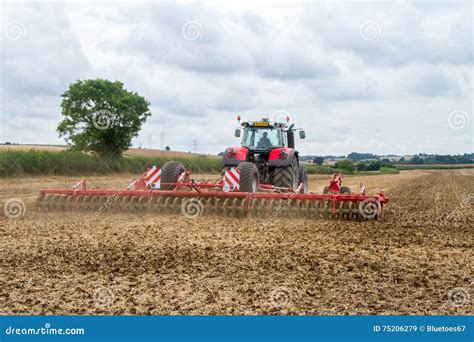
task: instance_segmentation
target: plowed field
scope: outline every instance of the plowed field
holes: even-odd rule
[[[277,218],[270,221],[263,218],[242,219],[202,216],[192,220],[179,215],[108,213],[97,215],[82,213],[37,213],[34,209],[34,200],[40,188],[68,187],[78,180],[73,177],[44,177],[4,179],[0,180],[0,204],[14,197],[25,202],[26,212],[22,217],[15,219],[0,216],[0,314],[231,314],[307,314],[311,315],[344,314],[472,314],[474,242],[474,170],[450,171],[408,171],[393,175],[346,177],[344,182],[355,190],[361,181],[366,182],[369,194],[383,189],[390,199],[383,221],[361,222]],[[104,187],[124,187],[131,176],[93,177],[89,184]],[[326,176],[313,176],[310,180],[311,190],[320,192],[328,180]]]

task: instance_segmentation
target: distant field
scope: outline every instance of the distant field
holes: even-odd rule
[[[221,159],[222,157],[216,155],[206,154],[201,154],[197,153],[197,154],[187,152],[177,151],[168,151],[152,149],[144,149],[132,148],[123,153],[127,156],[134,156],[157,157],[190,157],[194,156],[199,155],[205,156],[211,158]]]
[[[148,167],[155,165],[161,167],[167,162],[172,160],[179,161],[195,174],[212,173],[220,173],[222,168],[222,157],[179,152],[138,149],[131,149],[121,158],[101,158],[93,154],[67,150],[60,146],[42,146],[38,149],[35,145],[21,146],[15,146],[0,148],[0,177],[28,175],[91,175],[99,175],[111,173],[140,173]],[[352,174],[350,170],[332,168],[327,166],[307,165],[307,174],[325,174],[329,175],[335,172],[340,172],[344,174]],[[362,172],[367,175],[398,173],[397,169],[381,168],[380,171]]]
[[[474,168],[474,164],[395,164],[395,167],[400,170],[411,170],[422,169],[426,170],[447,169],[457,169]]]
[[[0,150],[27,150],[32,149],[44,151],[62,151],[66,149],[66,146],[54,145],[44,145],[28,144],[22,145],[24,144],[18,145],[10,145],[0,144]]]
[[[222,158],[216,155],[193,153],[178,151],[167,151],[155,149],[135,148],[131,148],[124,152],[124,156],[133,156],[156,157],[182,157],[182,158],[195,156],[198,155],[202,155],[206,156],[210,158],[215,158],[219,159]],[[29,150],[31,149],[45,151],[57,151],[55,152],[66,150],[68,146],[54,145],[26,144],[14,145],[10,145],[0,144],[0,149],[15,150]]]

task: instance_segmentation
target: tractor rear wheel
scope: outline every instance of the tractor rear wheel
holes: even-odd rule
[[[298,187],[299,185],[299,184],[303,183],[303,193],[308,193],[308,177],[307,172],[304,166],[304,164],[300,164],[299,169],[299,182]]]
[[[240,174],[239,191],[242,192],[258,192],[258,185],[259,179],[257,166],[250,162],[243,162],[237,165],[237,169],[240,170]]]
[[[176,186],[173,184],[166,184],[169,183],[176,183],[181,173],[185,172],[185,169],[182,163],[175,161],[169,161],[162,166],[161,173],[161,184],[160,188],[163,190],[173,190]]]
[[[294,158],[291,164],[287,166],[281,167],[275,167],[273,171],[273,185],[277,187],[289,188],[291,187],[294,191],[298,187],[299,175],[299,171],[298,162],[296,158]]]

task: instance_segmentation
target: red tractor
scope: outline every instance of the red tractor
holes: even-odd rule
[[[274,122],[270,122],[268,118],[264,118],[260,121],[254,121],[242,122],[240,127],[234,132],[236,137],[242,137],[241,146],[233,146],[226,149],[223,156],[223,171],[236,167],[240,172],[240,192],[258,192],[258,184],[270,184],[284,191],[295,191],[298,187],[302,193],[308,193],[308,185],[307,174],[304,164],[300,162],[298,152],[295,148],[295,140],[294,133],[298,130],[301,139],[305,139],[305,133],[302,129],[295,129],[293,124]]]
[[[161,167],[153,167],[148,169],[125,189],[87,189],[85,179],[69,189],[41,189],[36,205],[38,211],[42,212],[72,210],[93,210],[100,213],[106,210],[167,213],[180,212],[191,217],[195,217],[203,212],[215,213],[243,217],[250,215],[270,215],[281,214],[291,217],[302,216],[365,220],[376,219],[382,215],[383,207],[388,201],[383,191],[371,196],[366,194],[365,185],[361,184],[359,193],[352,193],[349,188],[342,186],[342,176],[338,173],[334,174],[323,194],[309,193],[307,175],[304,165],[300,164],[298,152],[294,148],[294,132],[299,130],[300,138],[305,138],[304,131],[286,123],[270,122],[267,118],[260,121],[242,123],[240,128],[236,130],[236,137],[242,136],[241,146],[230,147],[225,150],[223,176],[218,182],[201,181],[197,182],[190,178],[190,170],[186,170],[183,164],[177,161],[169,161]]]

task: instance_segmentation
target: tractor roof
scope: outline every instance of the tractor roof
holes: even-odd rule
[[[269,121],[269,118],[262,118],[261,120],[257,121],[247,121],[242,123],[243,128],[244,127],[250,127],[263,128],[267,127],[276,128],[285,128],[287,127],[287,123],[281,122],[273,122]]]

